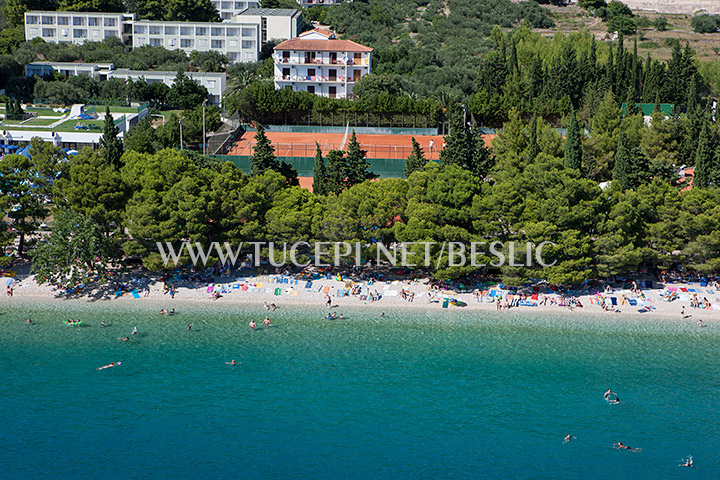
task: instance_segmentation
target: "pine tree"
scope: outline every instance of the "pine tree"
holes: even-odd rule
[[[425,157],[422,149],[419,144],[414,137],[411,137],[412,145],[412,151],[406,160],[405,169],[405,174],[406,178],[410,176],[414,171],[422,170],[428,161]]]
[[[525,152],[527,162],[530,163],[535,159],[539,152],[539,147],[537,141],[537,115],[533,115],[530,127],[529,138],[529,144]]]
[[[582,143],[580,130],[575,111],[573,110],[571,114],[570,122],[568,128],[565,144],[564,161],[565,168],[581,170],[582,166]]]
[[[471,131],[472,143],[471,162],[468,169],[476,176],[482,180],[487,177],[495,163],[495,159],[492,155],[490,149],[485,144],[479,125],[476,123]]]
[[[327,195],[327,173],[321,149],[318,143],[316,141],[316,151],[314,168],[313,173],[313,192],[317,195]]]
[[[119,129],[114,123],[114,119],[110,111],[109,106],[106,106],[104,129],[103,135],[100,140],[100,146],[103,151],[103,156],[105,160],[109,165],[113,165],[117,168],[121,168],[121,158],[123,154],[123,146],[122,141],[118,137]]]
[[[615,156],[615,163],[612,174],[613,182],[617,182],[623,191],[632,188],[631,179],[632,172],[631,171],[631,161],[623,126],[621,126],[618,139],[618,145]]]
[[[693,187],[704,188],[710,185],[714,179],[715,174],[714,163],[715,158],[707,120],[705,121],[701,131],[695,156],[695,165],[693,183]]]
[[[269,169],[279,171],[279,165],[275,157],[274,150],[275,150],[268,138],[262,126],[258,126],[256,135],[254,137],[256,144],[253,148],[254,152],[251,161],[251,175],[260,175]]]
[[[345,175],[346,179],[346,185],[349,187],[369,179],[377,178],[377,175],[370,171],[370,164],[366,158],[366,152],[361,149],[356,137],[354,130],[348,143]]]

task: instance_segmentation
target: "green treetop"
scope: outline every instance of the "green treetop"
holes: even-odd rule
[[[122,141],[118,137],[119,129],[114,123],[114,119],[108,106],[106,110],[104,128],[104,133],[100,140],[100,146],[103,150],[103,155],[107,163],[114,166],[116,168],[120,168],[121,164],[121,159],[123,152],[123,146]]]
[[[405,169],[405,176],[408,177],[414,172],[422,169],[426,165],[428,161],[425,157],[422,149],[413,136],[411,139],[412,143],[412,151],[406,160]]]

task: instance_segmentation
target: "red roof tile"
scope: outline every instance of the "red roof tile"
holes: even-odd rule
[[[323,51],[346,52],[373,52],[372,48],[364,46],[349,40],[327,39],[329,40],[311,40],[299,38],[295,38],[281,42],[275,48],[275,50],[310,51]]]

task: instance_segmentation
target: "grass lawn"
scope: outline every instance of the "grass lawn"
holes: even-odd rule
[[[110,106],[110,110],[112,114],[119,113],[137,113],[137,109],[138,108],[134,107]],[[86,105],[86,109],[90,107],[94,106],[96,113],[104,113],[107,107],[103,105]]]
[[[20,121],[10,120],[3,120],[2,126],[17,126],[21,128],[24,127],[33,127],[48,126],[57,121],[59,119],[33,119],[21,125],[20,126]]]

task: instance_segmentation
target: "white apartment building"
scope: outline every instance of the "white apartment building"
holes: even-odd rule
[[[252,22],[243,23],[227,22],[173,22],[140,20],[133,23],[133,48],[145,46],[158,46],[171,50],[180,49],[189,54],[193,51],[203,52],[213,50],[228,56],[231,63],[242,62],[253,62],[258,60],[261,45],[259,41],[260,25]]]
[[[322,6],[335,5],[347,2],[349,3],[353,0],[297,0],[298,3],[305,8],[315,6]]]
[[[326,30],[315,29],[303,33],[298,37],[283,42],[277,45],[273,54],[275,86],[276,90],[288,86],[297,91],[305,91],[330,98],[351,98],[354,84],[363,76],[371,72],[371,57],[373,49],[348,40],[336,39],[335,34]]]
[[[249,22],[260,24],[260,35],[261,43],[265,43],[272,39],[285,40],[297,37],[302,27],[302,15],[298,10],[286,9],[251,8],[240,13],[234,21]]]
[[[129,42],[132,31],[131,25],[135,18],[135,14],[115,13],[36,11],[25,12],[25,37],[27,41],[39,37],[49,43],[68,43],[81,44],[87,41],[94,41],[98,42],[110,37],[117,37],[125,43]]]
[[[208,90],[208,99],[210,104],[220,105],[222,101],[222,97],[226,87],[226,73],[196,72],[185,72],[185,75]],[[170,87],[174,84],[177,72],[173,71],[144,71],[125,69],[118,69],[109,73],[107,78],[131,79],[134,81],[143,80],[149,84],[161,82]]]
[[[251,9],[222,22],[179,22],[136,20],[134,14],[74,12],[53,12],[33,11],[25,13],[26,40],[40,38],[49,43],[68,43],[81,44],[87,41],[101,41],[109,37],[117,37],[134,48],[145,46],[159,46],[170,50],[179,49],[189,54],[193,51],[203,52],[213,50],[227,55],[232,63],[257,61],[262,43],[273,38],[288,39],[298,35],[303,18],[298,10],[286,9]]]
[[[116,78],[137,81],[141,79],[150,84],[161,82],[170,87],[174,84],[177,71],[145,71],[125,69],[115,69],[113,64],[78,63],[56,62],[33,62],[25,66],[25,73],[28,78],[37,75],[41,77],[56,72],[68,77],[86,75],[101,80]],[[220,105],[226,86],[226,75],[223,71],[219,73],[203,72],[185,72],[185,75],[208,90],[208,100],[210,104]]]
[[[249,8],[258,8],[261,3],[257,0],[245,0],[241,1],[229,0],[212,0],[212,4],[213,4],[223,20],[228,19],[236,15]]]

